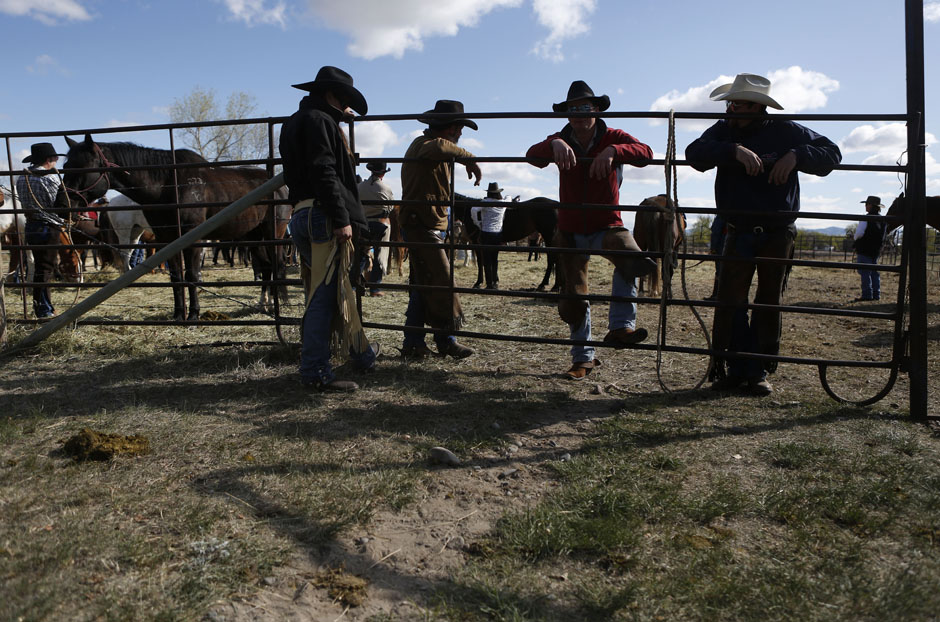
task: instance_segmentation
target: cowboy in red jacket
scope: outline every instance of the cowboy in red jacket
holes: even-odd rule
[[[560,173],[560,199],[563,204],[577,204],[559,209],[558,233],[552,245],[560,247],[640,252],[630,232],[623,226],[619,206],[619,189],[622,164],[644,166],[652,156],[652,149],[624,131],[608,127],[603,120],[589,114],[607,110],[611,104],[608,95],[597,96],[584,81],[576,81],[571,84],[565,101],[553,105],[554,112],[569,112],[568,124],[561,131],[530,147],[526,155],[531,164],[542,169],[554,161]],[[611,301],[607,334],[604,341],[618,347],[639,343],[647,337],[647,330],[636,327],[636,303]],[[612,289],[612,297],[636,297],[636,277],[648,274],[657,266],[649,257],[608,256],[615,267]],[[569,327],[572,341],[591,341],[590,303],[583,299],[560,299],[558,312]],[[562,294],[588,294],[587,267],[589,254],[560,254],[559,266],[566,278]],[[592,346],[574,345],[571,350],[572,364],[565,376],[577,380],[582,379],[600,364]],[[611,205],[613,209],[598,209],[590,204]]]

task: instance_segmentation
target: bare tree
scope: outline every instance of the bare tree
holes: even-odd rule
[[[256,159],[268,157],[267,126],[263,124],[250,124],[182,128],[175,131],[182,134],[184,144],[210,161]],[[241,91],[233,92],[226,101],[224,114],[220,109],[214,89],[206,90],[198,86],[182,98],[174,100],[170,108],[170,118],[173,123],[180,123],[243,119],[263,116],[257,111],[256,97]]]

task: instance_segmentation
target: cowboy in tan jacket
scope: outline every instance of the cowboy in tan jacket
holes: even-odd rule
[[[448,211],[454,160],[465,166],[469,177],[475,178],[475,185],[479,185],[482,177],[481,168],[473,161],[474,155],[456,145],[464,127],[478,130],[476,122],[463,117],[464,106],[460,101],[439,100],[435,107],[418,120],[430,127],[409,146],[401,170],[403,204],[400,211],[402,235],[406,242],[423,244],[409,247],[410,281],[412,285],[450,286],[451,282],[449,259],[441,246],[448,225]],[[409,303],[406,312],[406,328],[402,350],[402,356],[421,359],[432,352],[424,342],[426,332],[421,329],[426,325],[441,329],[458,330],[464,318],[457,295],[449,291],[413,290],[409,291]],[[458,343],[452,335],[441,332],[433,335],[439,354],[461,359],[474,354],[471,349]],[[409,200],[423,203],[408,204]]]

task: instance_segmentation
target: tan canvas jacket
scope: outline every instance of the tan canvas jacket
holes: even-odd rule
[[[450,199],[450,187],[452,171],[451,159],[462,160],[474,157],[472,153],[447,140],[430,136],[430,130],[425,130],[424,134],[416,138],[411,144],[405,154],[405,159],[414,158],[424,161],[405,161],[401,167],[402,197],[403,201],[416,200],[429,201],[433,204],[426,206],[402,205],[400,212],[401,222],[406,226],[413,216],[423,228],[438,230],[447,230],[447,210]]]

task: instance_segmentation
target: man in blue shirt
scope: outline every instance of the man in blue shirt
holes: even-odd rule
[[[782,106],[770,96],[770,80],[751,74],[739,74],[732,83],[719,86],[710,95],[712,100],[727,102],[727,111],[737,116],[718,121],[687,147],[686,158],[695,169],[705,171],[717,167],[715,186],[716,206],[727,223],[727,233],[717,292],[720,305],[716,308],[713,326],[713,348],[718,351],[778,354],[781,331],[780,310],[772,308],[754,309],[749,319],[747,307],[749,289],[756,269],[758,282],[754,304],[779,306],[788,269],[784,263],[762,262],[759,258],[791,258],[796,234],[795,220],[800,206],[798,172],[824,176],[841,162],[841,152],[832,141],[797,123],[774,119],[765,112],[768,106],[782,111]],[[775,371],[776,363],[746,358],[728,358],[726,372],[724,357],[716,356],[713,390],[728,391],[746,384],[749,393],[768,396],[773,390],[766,375]],[[731,257],[742,261],[727,261]]]

